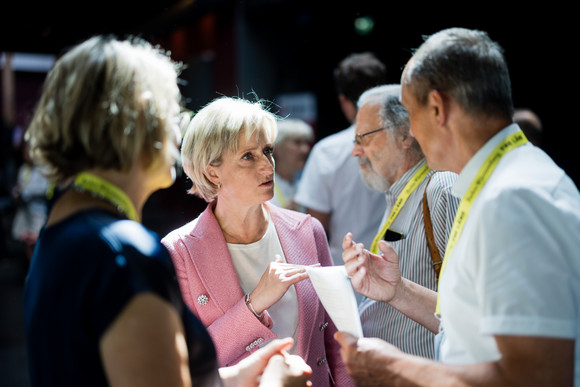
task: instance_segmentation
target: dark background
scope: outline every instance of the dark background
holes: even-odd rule
[[[484,30],[504,48],[511,75],[515,107],[530,108],[539,115],[544,125],[544,149],[579,185],[580,175],[577,148],[577,126],[572,105],[577,85],[575,52],[577,13],[570,6],[555,2],[538,2],[535,6],[516,7],[506,2],[465,2],[458,3],[440,2],[427,6],[418,2],[301,0],[166,0],[153,2],[110,0],[94,2],[35,1],[29,2],[7,0],[0,7],[0,52],[44,53],[58,56],[71,46],[95,34],[114,33],[121,37],[130,34],[141,36],[170,51],[173,58],[187,64],[182,91],[188,108],[196,110],[219,95],[249,96],[253,93],[276,104],[281,94],[308,92],[316,97],[316,117],[313,123],[318,139],[347,126],[338,104],[332,81],[332,70],[341,59],[353,52],[372,51],[387,64],[389,82],[398,84],[402,69],[414,49],[420,45],[424,36],[449,27],[464,27]],[[0,257],[0,386],[26,386],[21,310],[21,288],[26,264],[11,257]],[[201,200],[185,194],[187,183],[182,175],[173,187],[153,195],[144,210],[144,223],[162,235],[196,216],[205,205]],[[44,73],[16,73],[16,124],[26,127],[39,94]],[[366,16],[372,17],[375,27],[368,35],[359,34],[354,27],[355,19]]]
[[[68,47],[96,33],[138,34],[172,51],[172,58],[188,63],[189,69],[183,75],[187,82],[183,89],[189,107],[195,110],[220,94],[246,96],[253,91],[261,98],[275,101],[280,93],[313,92],[317,99],[317,133],[320,138],[346,125],[335,96],[331,78],[332,68],[350,52],[372,51],[387,64],[390,82],[399,82],[402,68],[414,49],[422,43],[422,36],[453,26],[482,29],[503,46],[511,74],[515,106],[532,108],[541,117],[545,128],[544,148],[578,183],[579,165],[574,155],[575,136],[570,120],[572,91],[578,84],[571,54],[578,21],[571,6],[552,2],[538,2],[534,6],[516,7],[505,2],[440,3],[428,6],[412,2],[394,2],[375,0],[194,0],[164,0],[148,3],[131,0],[68,3],[60,1],[26,2],[11,4],[1,9],[0,51],[60,53]],[[354,28],[354,19],[363,16],[372,16],[376,26],[370,35],[359,35]],[[22,107],[29,110],[31,102],[26,101]]]

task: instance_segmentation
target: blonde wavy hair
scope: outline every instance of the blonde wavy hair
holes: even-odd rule
[[[145,160],[146,168],[166,156],[169,133],[174,130],[180,110],[180,95],[176,80],[182,66],[173,61],[160,49],[142,40],[134,39],[121,41],[110,37],[97,36],[77,45],[59,59],[49,73],[43,87],[43,92],[26,135],[33,161],[42,167],[49,178],[57,183],[61,183],[80,172],[92,168],[112,169],[126,171],[139,160]]]
[[[194,185],[187,192],[197,195],[209,203],[217,196],[217,187],[207,176],[207,170],[210,165],[215,166],[221,165],[225,154],[237,152],[239,139],[244,134],[248,139],[257,131],[263,131],[268,141],[273,143],[277,135],[276,117],[261,100],[254,102],[240,98],[222,97],[214,100],[204,107],[194,115],[186,130],[181,147],[181,160],[184,171]]]

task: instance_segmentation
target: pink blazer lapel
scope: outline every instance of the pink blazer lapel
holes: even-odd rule
[[[301,214],[284,211],[277,207],[267,204],[267,207],[270,211],[285,255],[289,263],[304,265],[311,265],[318,262],[317,250],[310,218]]]
[[[229,253],[225,239],[213,212],[214,203],[210,203],[205,210],[200,216],[196,226],[188,237],[192,238],[196,243],[187,244],[200,281],[202,281],[209,294],[223,313],[232,307],[243,295],[241,287]]]
[[[305,265],[312,265],[318,263],[318,255],[311,218],[302,214],[298,216],[294,213],[287,211],[283,211],[274,206],[268,206],[272,215],[281,244],[286,258],[289,263]],[[317,320],[318,315],[324,311],[312,284],[308,279],[300,282],[295,285],[298,300],[299,310],[299,326],[297,347],[298,352],[306,356],[311,348],[311,343],[316,332],[313,328],[313,322]]]

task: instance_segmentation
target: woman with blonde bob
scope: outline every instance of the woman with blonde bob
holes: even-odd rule
[[[200,322],[183,302],[170,257],[155,235],[139,223],[144,203],[154,191],[171,185],[178,140],[179,91],[177,85],[178,66],[159,50],[142,41],[120,41],[110,38],[94,37],[75,47],[59,59],[47,77],[41,98],[27,134],[33,158],[63,191],[55,201],[32,258],[25,289],[25,316],[29,373],[32,386],[103,386],[108,385],[163,386],[258,385],[260,376],[264,385],[282,385],[283,380],[301,381],[306,386],[309,368],[296,357],[290,358],[294,368],[280,360],[283,351],[293,342],[289,339],[277,341],[243,364],[218,370],[215,349],[207,332]]]
[[[222,97],[214,100],[195,114],[184,136],[181,152],[182,166],[193,184],[190,191],[210,203],[199,217],[167,235],[161,242],[169,249],[186,304],[196,313],[208,330],[216,346],[219,364],[223,366],[235,364],[273,338],[290,336],[296,340],[295,353],[302,357],[313,370],[311,380],[314,386],[348,386],[353,384],[344,367],[333,335],[336,330],[320,302],[310,281],[306,281],[305,265],[332,265],[325,233],[320,223],[307,215],[279,208],[269,203],[273,196],[274,176],[273,144],[277,133],[276,118],[260,101],[254,102],[239,98]]]

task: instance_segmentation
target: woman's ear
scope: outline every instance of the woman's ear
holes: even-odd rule
[[[214,165],[209,165],[204,172],[204,174],[209,181],[210,181],[217,186],[220,180],[219,172],[217,168],[218,167],[212,166]]]

